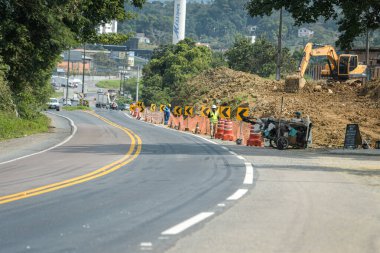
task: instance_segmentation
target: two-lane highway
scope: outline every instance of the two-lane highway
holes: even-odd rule
[[[234,193],[241,187],[246,176],[246,166],[243,161],[220,146],[193,136],[151,125],[128,118],[122,112],[110,111],[97,111],[98,117],[84,112],[62,113],[73,119],[79,130],[70,141],[59,147],[41,154],[6,164],[0,165],[0,182],[1,196],[27,190],[34,187],[60,182],[85,175],[111,164],[118,160],[127,161],[124,166],[120,161],[118,167],[110,173],[60,189],[0,205],[0,252],[138,252],[144,250],[155,252],[162,252],[180,238],[232,205],[234,199],[238,199]]]

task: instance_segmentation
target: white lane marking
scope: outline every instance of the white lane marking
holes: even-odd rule
[[[124,113],[124,115],[132,119],[132,116],[131,116],[126,113]]]
[[[223,146],[221,147],[225,150],[229,150],[227,147]]]
[[[71,135],[69,136],[63,141],[59,143],[54,146],[38,152],[27,155],[10,160],[2,162],[0,162],[0,165],[6,164],[12,162],[26,158],[43,153],[58,147],[66,143],[76,134],[77,130],[77,128],[73,121],[69,118],[65,116],[57,114],[51,112],[47,112],[49,113],[66,119],[70,122],[71,129],[72,127]]]
[[[227,205],[223,203],[221,203],[216,206],[221,207],[225,207]]]
[[[247,160],[245,158],[239,155],[235,156],[239,159],[243,160]]]
[[[140,242],[140,247],[151,247],[154,245],[150,242],[142,242],[141,244]]]
[[[246,168],[246,173],[243,184],[253,184],[253,167],[251,163],[246,162],[245,164]]]
[[[243,196],[248,192],[248,189],[238,189],[234,194],[227,198],[227,200],[237,200],[241,198]]]
[[[175,226],[161,233],[163,235],[175,235],[180,233],[184,231],[194,225],[208,218],[213,215],[214,215],[214,212],[203,212]]]
[[[235,156],[237,156],[237,154],[235,152],[231,151],[229,151],[229,153]]]

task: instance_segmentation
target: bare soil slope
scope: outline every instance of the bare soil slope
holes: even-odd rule
[[[284,98],[284,104],[282,116],[290,119],[295,111],[301,111],[304,116],[309,115],[314,125],[313,132],[314,147],[338,147],[343,145],[346,123],[358,123],[362,134],[365,139],[370,139],[372,146],[380,137],[380,101],[379,97],[380,85],[380,80],[368,83],[364,89],[360,83],[352,81],[348,83],[336,83],[328,85],[321,83],[307,83],[304,89],[298,93],[284,93],[284,83],[262,78],[258,76],[225,68],[220,68],[207,71],[189,81],[189,85],[194,86],[195,93],[189,95],[199,100],[198,106],[202,104],[227,104],[231,106],[234,112],[239,105],[248,105],[251,110],[251,115],[257,117],[280,116],[281,99]]]

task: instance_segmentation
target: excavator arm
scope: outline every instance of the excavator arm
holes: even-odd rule
[[[299,65],[297,73],[294,75],[287,76],[285,80],[285,90],[289,92],[295,92],[303,88],[306,82],[304,76],[306,70],[309,64],[311,57],[319,56],[323,56],[327,57],[328,61],[329,71],[327,70],[330,73],[334,73],[334,70],[337,70],[338,68],[339,57],[333,47],[329,45],[318,45],[311,43],[307,43],[304,49],[304,53]],[[325,69],[321,71],[326,71]]]
[[[319,46],[317,44],[317,47],[313,49],[313,43],[307,43],[304,49],[304,52],[303,57],[300,62],[298,70],[300,77],[303,78],[306,70],[309,64],[310,58],[316,56],[326,56],[329,62],[330,70],[335,69],[337,70],[339,57],[333,47],[329,45]]]

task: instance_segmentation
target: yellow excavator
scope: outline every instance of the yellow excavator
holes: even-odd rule
[[[309,63],[311,57],[326,56],[327,60],[327,63],[324,68],[321,72],[321,76],[338,81],[343,81],[354,78],[361,78],[366,77],[366,73],[367,65],[360,65],[358,62],[358,56],[350,54],[344,54],[338,55],[335,50],[331,45],[319,45],[311,43],[307,43],[304,49],[304,53],[298,68],[298,72],[294,75],[287,76],[285,80],[285,90],[291,92],[295,92],[304,87],[305,83],[304,75]]]

